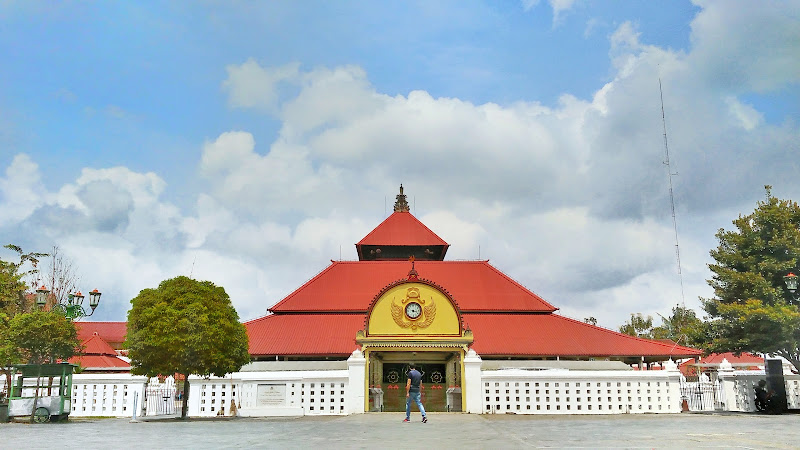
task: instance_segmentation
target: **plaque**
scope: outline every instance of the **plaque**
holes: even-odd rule
[[[286,384],[259,384],[257,390],[257,402],[258,406],[284,405],[286,401]]]

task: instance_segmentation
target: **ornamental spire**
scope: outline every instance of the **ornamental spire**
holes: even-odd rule
[[[409,257],[409,261],[411,262],[411,269],[408,274],[408,280],[413,281],[415,281],[419,279],[418,273],[415,269],[414,265],[415,259],[413,255]]]
[[[403,187],[401,183],[400,188],[400,193],[396,197],[396,201],[394,207],[394,212],[409,212],[409,206],[406,200],[406,196],[403,192]]]

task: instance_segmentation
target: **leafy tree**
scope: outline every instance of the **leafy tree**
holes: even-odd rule
[[[800,312],[797,301],[784,285],[783,276],[792,271],[797,271],[800,258],[800,206],[794,201],[777,199],[771,195],[771,186],[766,186],[766,200],[758,202],[754,212],[744,216],[740,215],[733,223],[736,229],[731,231],[720,229],[716,235],[720,245],[709,252],[716,262],[708,265],[714,276],[707,282],[714,290],[715,298],[702,299],[704,308],[711,318],[710,329],[711,343],[709,349],[715,352],[755,352],[782,356],[800,370]]]
[[[182,418],[186,418],[189,392],[189,375],[194,374],[202,376],[214,375],[221,376],[238,370],[250,360],[248,349],[248,339],[244,325],[239,322],[239,318],[224,289],[208,281],[199,281],[183,276],[160,282],[158,289],[144,289],[131,301],[132,307],[128,313],[128,330],[125,344],[132,362],[132,373],[150,376],[182,374],[185,380],[182,410]]]
[[[24,279],[29,278],[33,284],[38,281],[38,266],[40,259],[49,256],[53,258],[50,269],[54,282],[50,283],[51,288],[73,279],[72,264],[59,255],[57,246],[52,255],[34,252],[26,253],[18,246],[10,244],[4,247],[19,254],[19,262],[0,261],[0,374],[5,375],[6,383],[6,391],[10,390],[10,376],[12,365],[21,363],[40,364],[68,358],[74,355],[80,345],[74,325],[59,312],[39,311],[32,297],[26,294],[29,288]]]
[[[30,364],[40,364],[53,363],[59,360],[65,360],[75,355],[80,345],[75,325],[58,312],[50,311],[34,311],[34,312],[18,314],[10,321],[10,340],[18,350],[20,358]]]
[[[13,365],[23,362],[21,354],[11,338],[11,319],[17,314],[25,311],[26,305],[24,292],[28,289],[23,280],[25,276],[34,273],[36,269],[35,264],[42,255],[37,253],[24,254],[18,246],[6,245],[6,247],[20,254],[20,263],[14,263],[0,260],[0,375],[5,376],[6,386],[5,391],[9,393],[11,386],[11,370]],[[28,269],[28,263],[34,267]]]
[[[669,339],[681,345],[700,348],[708,348],[707,328],[704,322],[696,316],[695,310],[678,305],[672,308],[672,309],[672,315],[668,317],[661,316],[662,321],[661,325],[652,329],[652,337],[655,339]]]
[[[619,327],[620,332],[628,335],[648,339],[653,339],[653,320],[652,316],[644,316],[640,313],[635,314],[632,314],[628,322]]]

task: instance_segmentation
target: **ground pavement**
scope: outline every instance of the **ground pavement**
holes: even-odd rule
[[[160,419],[131,423],[129,419],[71,419],[66,423],[32,425],[25,423],[0,424],[0,449],[18,449],[47,447],[92,449],[97,448],[314,448],[484,448],[488,449],[529,448],[800,448],[800,414],[768,415],[729,413],[705,414],[692,413],[651,415],[573,416],[474,415],[453,413],[431,413],[427,424],[420,423],[420,413],[412,413],[412,423],[402,423],[403,413],[372,413],[363,415],[290,418],[266,418],[196,419],[185,421]]]

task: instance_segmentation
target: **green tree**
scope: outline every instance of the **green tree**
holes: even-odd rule
[[[144,289],[131,302],[132,306],[128,313],[128,327],[125,345],[128,349],[132,364],[132,373],[150,376],[180,374],[185,378],[182,411],[182,418],[186,418],[189,393],[189,374],[204,376],[212,375],[220,376],[237,371],[250,360],[248,349],[248,339],[244,325],[240,323],[238,315],[224,289],[208,281],[199,281],[183,276],[160,282],[158,289]]]
[[[20,359],[29,364],[40,364],[53,363],[59,360],[65,360],[75,355],[79,348],[80,342],[77,336],[76,328],[72,322],[65,318],[63,314],[52,311],[34,311],[34,312],[18,314],[10,321],[10,340],[19,352]]]
[[[39,257],[44,256],[39,253],[31,253],[25,254],[18,246],[7,245],[4,247],[17,252],[20,256],[20,261],[16,263],[0,260],[0,375],[5,376],[6,386],[5,391],[9,393],[11,385],[11,370],[13,365],[23,362],[22,356],[11,338],[11,319],[18,314],[24,312],[27,306],[25,299],[25,293],[28,288],[24,281],[25,277],[35,272]]]
[[[661,316],[662,324],[652,329],[652,337],[655,339],[668,339],[681,345],[700,348],[708,348],[707,328],[705,324],[701,319],[697,317],[695,311],[680,305],[676,305],[672,310],[672,314],[668,317]]]
[[[766,200],[759,202],[753,213],[745,216],[740,215],[733,223],[736,229],[731,231],[720,229],[716,235],[720,245],[709,253],[716,262],[708,265],[714,276],[707,282],[714,290],[715,298],[702,299],[704,308],[711,318],[710,327],[710,350],[716,352],[755,352],[782,356],[800,370],[800,313],[797,302],[784,286],[783,276],[792,271],[797,271],[800,258],[800,206],[794,201],[778,199],[771,195],[771,186],[766,186]]]
[[[652,316],[644,316],[640,313],[632,314],[628,322],[619,327],[619,331],[624,334],[641,338],[649,339],[653,339],[653,320]]]

